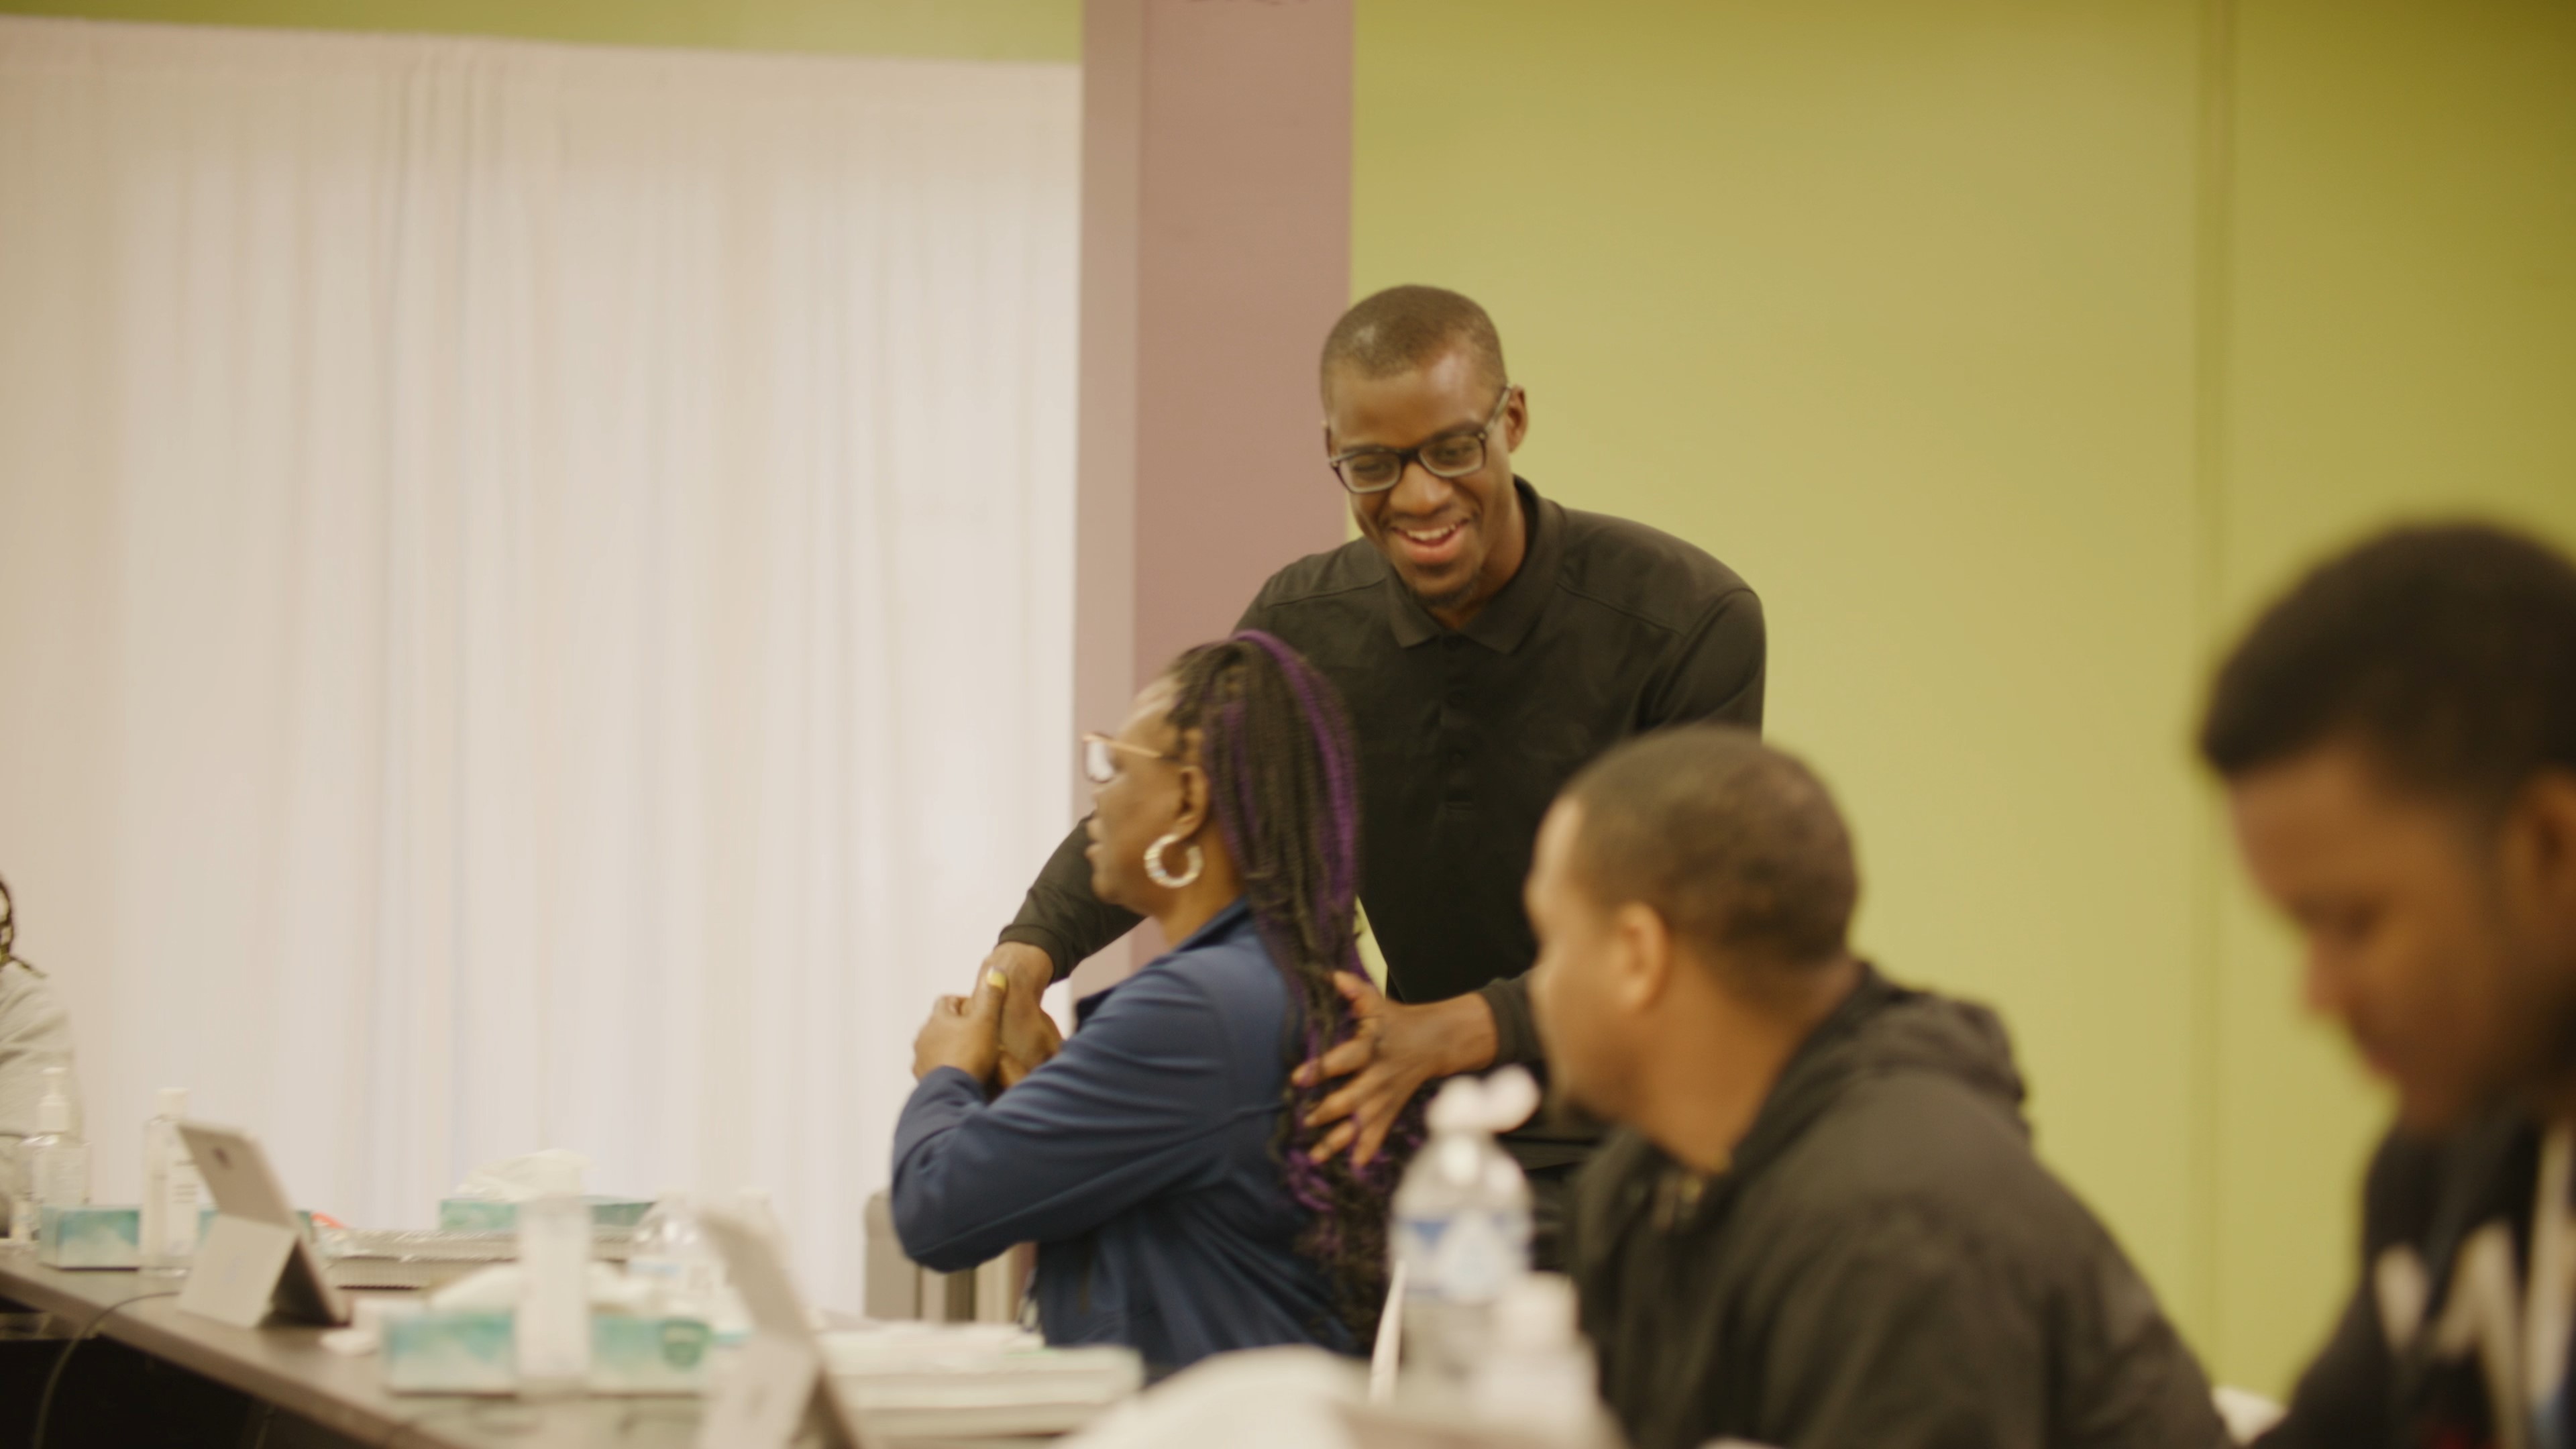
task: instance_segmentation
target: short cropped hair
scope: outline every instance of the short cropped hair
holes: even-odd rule
[[[1368,379],[1389,377],[1424,368],[1452,349],[1463,347],[1488,383],[1498,388],[1508,380],[1498,333],[1488,313],[1472,299],[1456,292],[1430,286],[1404,285],[1378,291],[1351,307],[1335,325],[1324,344],[1319,371],[1325,404],[1330,404],[1333,375],[1345,367]]]
[[[1581,809],[1574,871],[1596,903],[1607,909],[1638,901],[1657,912],[1675,936],[1704,956],[1730,958],[1765,972],[1827,964],[1842,957],[1858,895],[1857,870],[1847,827],[1827,788],[1802,762],[1739,727],[1710,724],[1677,727],[1620,744],[1577,775],[1565,792]]]
[[[2315,568],[2264,612],[2219,670],[2200,730],[2199,752],[2218,773],[2232,779],[2332,741],[2350,740],[2368,751],[2393,782],[2479,809],[2498,807],[2534,774],[2546,768],[2576,770],[2576,568],[2566,556],[2521,533],[2474,523],[2404,527],[2378,535]]]

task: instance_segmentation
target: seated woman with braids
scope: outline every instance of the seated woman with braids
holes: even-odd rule
[[[1365,1349],[1386,1288],[1386,1208],[1396,1162],[1384,1156],[1355,1171],[1344,1156],[1319,1163],[1299,1122],[1325,1088],[1292,1086],[1290,1071],[1351,1031],[1334,972],[1360,972],[1353,935],[1358,858],[1356,760],[1338,695],[1292,648],[1252,631],[1191,651],[1144,691],[1117,737],[1086,736],[1086,769],[1096,788],[1089,854],[1097,896],[1154,918],[1175,947],[1124,981],[1077,1004],[1078,1028],[1052,1058],[988,1101],[1000,1061],[1001,986],[988,978],[971,999],[943,998],[916,1041],[916,1087],[895,1130],[892,1203],[905,1252],[932,1270],[961,1271],[1024,1241],[1040,1245],[1033,1294],[1049,1344],[1128,1343],[1160,1374],[1221,1351],[1305,1342],[1349,1353]]]

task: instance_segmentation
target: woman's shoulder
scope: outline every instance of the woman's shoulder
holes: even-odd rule
[[[12,1038],[31,1033],[68,1033],[68,1017],[49,981],[18,962],[0,966],[0,1038]]]
[[[1275,989],[1280,978],[1268,945],[1249,912],[1239,907],[1231,909],[1217,929],[1206,931],[1157,960],[1157,964],[1214,990],[1238,990],[1258,986],[1266,992]]]
[[[1274,1017],[1284,1004],[1284,983],[1260,933],[1247,914],[1215,931],[1204,932],[1161,956],[1111,989],[1100,1010],[1204,1009],[1232,1017],[1248,1012]]]

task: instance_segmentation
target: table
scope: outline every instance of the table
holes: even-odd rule
[[[397,1449],[685,1449],[695,1443],[700,1401],[674,1397],[577,1398],[541,1404],[473,1396],[394,1395],[384,1390],[379,1357],[342,1355],[320,1346],[323,1329],[296,1325],[244,1330],[179,1310],[174,1296],[132,1302],[107,1315],[96,1332],[276,1407],[359,1444]],[[185,1280],[125,1271],[68,1271],[44,1267],[26,1250],[0,1249],[0,1297],[47,1312],[77,1331],[107,1309],[144,1293],[175,1292]]]

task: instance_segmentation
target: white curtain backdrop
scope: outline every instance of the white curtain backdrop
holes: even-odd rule
[[[555,1144],[593,1155],[595,1190],[772,1188],[811,1291],[856,1306],[864,1195],[882,1184],[915,1030],[934,992],[959,990],[1067,819],[1078,87],[1072,67],[764,57],[0,19],[0,871],[17,887],[22,952],[49,970],[73,1012],[102,1201],[132,1201],[152,1088],[191,1085],[199,1115],[259,1131],[299,1199],[362,1225],[416,1225],[471,1164]]]

